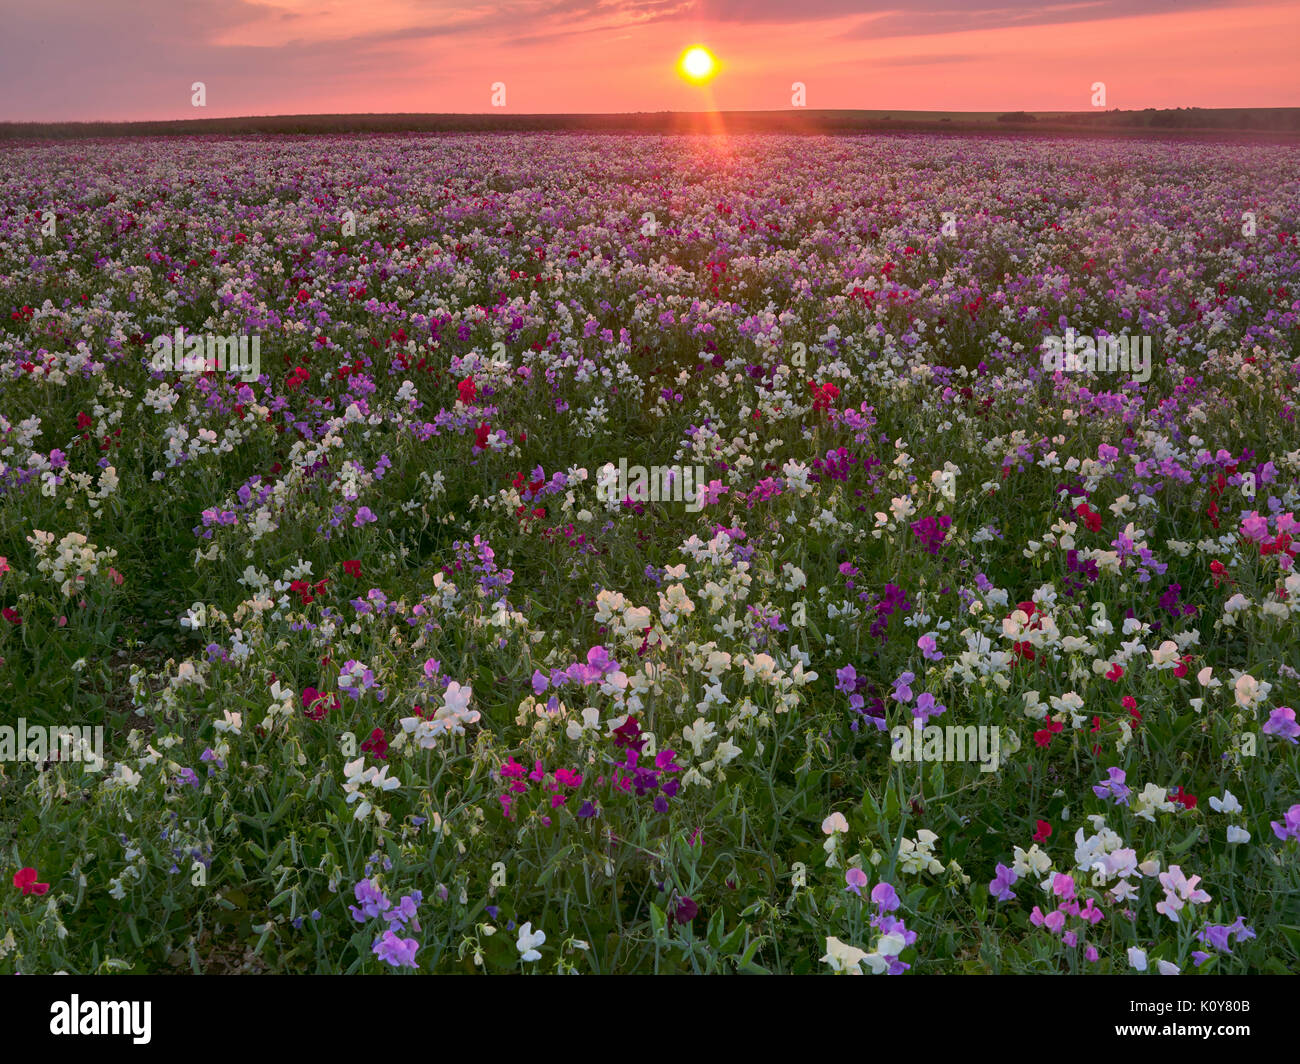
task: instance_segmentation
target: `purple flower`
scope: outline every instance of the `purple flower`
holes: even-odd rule
[[[1297,744],[1300,736],[1300,727],[1297,723],[1295,710],[1289,707],[1282,706],[1277,708],[1272,711],[1268,720],[1262,725],[1262,730],[1265,734],[1276,735],[1287,740],[1293,745]]]
[[[396,906],[383,913],[384,918],[388,921],[393,931],[401,931],[405,929],[407,923],[411,923],[414,930],[419,931],[420,927],[417,918],[417,910],[423,896],[419,890],[402,897]]]
[[[888,913],[897,910],[901,903],[899,898],[894,888],[886,882],[881,882],[874,887],[871,892],[871,899],[877,906],[881,913]]]
[[[600,675],[607,675],[618,670],[618,663],[610,657],[607,649],[603,646],[598,645],[590,648],[587,657],[587,663],[590,668],[597,670]]]
[[[1284,841],[1291,839],[1300,838],[1300,804],[1295,804],[1289,808],[1284,817],[1284,823],[1280,824],[1271,820],[1270,825],[1278,839]]]
[[[414,938],[401,939],[391,930],[384,932],[375,942],[371,951],[393,967],[408,967],[414,969],[419,967],[415,960],[418,943]]]
[[[848,868],[845,874],[846,884],[847,882],[846,891],[861,897],[861,888],[867,884],[868,878],[864,871],[858,868]]]
[[[370,879],[362,879],[354,885],[354,894],[361,907],[349,906],[351,914],[358,923],[380,915],[391,907],[392,902],[383,895]]]
[[[923,692],[917,699],[913,711],[913,716],[927,723],[931,717],[937,716],[946,712],[946,706],[937,702],[933,695],[928,692]]]
[[[1127,805],[1131,790],[1125,785],[1126,775],[1125,771],[1116,767],[1111,767],[1108,771],[1108,779],[1098,784],[1093,785],[1094,793],[1101,799],[1112,798],[1118,805]]]
[[[997,901],[1008,901],[1018,896],[1010,888],[1019,878],[1019,873],[999,862],[996,867],[996,876],[989,884],[989,891]]]
[[[847,694],[852,694],[856,690],[857,676],[854,666],[850,665],[836,670],[836,689]]]

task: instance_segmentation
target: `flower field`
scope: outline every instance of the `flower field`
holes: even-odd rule
[[[200,137],[26,144],[0,154],[0,973],[1279,973],[1300,967],[1300,423],[1300,149],[1288,146],[996,137],[538,136]]]

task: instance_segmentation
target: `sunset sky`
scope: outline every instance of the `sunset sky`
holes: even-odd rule
[[[1106,83],[1108,108],[1300,106],[1300,0],[1264,4],[1226,0],[906,0],[362,0],[0,0],[0,120],[157,119],[308,113],[415,112],[492,112],[491,85],[504,81],[508,113],[789,108],[793,81],[806,83],[806,107],[917,110],[1088,110],[1093,82]],[[674,69],[683,49],[703,43],[717,55],[721,73],[706,86],[690,85]],[[207,107],[191,106],[191,83],[206,83]]]

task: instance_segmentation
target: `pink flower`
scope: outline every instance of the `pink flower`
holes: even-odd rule
[[[1264,540],[1268,535],[1268,521],[1255,510],[1249,515],[1242,519],[1240,531],[1245,538],[1257,542]]]

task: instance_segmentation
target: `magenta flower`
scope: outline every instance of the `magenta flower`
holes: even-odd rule
[[[941,652],[937,651],[937,642],[933,635],[928,634],[920,637],[917,641],[917,647],[921,650],[923,658],[928,661],[937,662],[943,660],[944,656]]]

